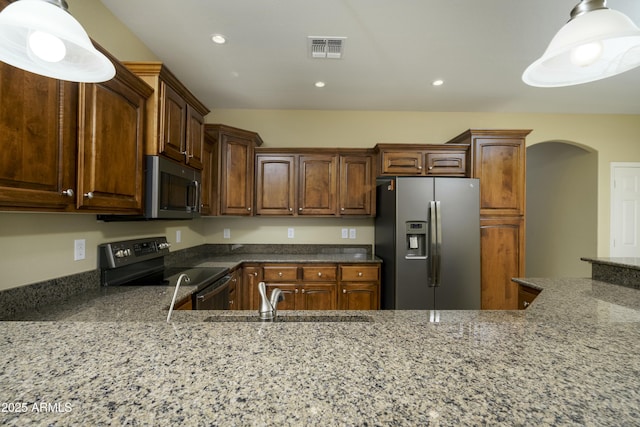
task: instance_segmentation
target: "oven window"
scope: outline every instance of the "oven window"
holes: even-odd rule
[[[163,172],[161,173],[160,192],[160,209],[164,210],[181,211],[188,211],[192,208],[189,203],[190,195],[192,188],[192,184],[190,180]]]

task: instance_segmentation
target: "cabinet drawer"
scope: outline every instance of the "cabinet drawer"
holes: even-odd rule
[[[466,176],[466,152],[427,152],[426,157],[427,175],[445,175]]]
[[[297,266],[283,265],[272,265],[268,266],[263,266],[263,280],[266,282],[293,281],[297,281]]]
[[[379,281],[379,265],[344,265],[340,267],[341,281]]]
[[[302,269],[302,277],[304,282],[313,281],[321,281],[325,282],[329,281],[333,282],[336,281],[336,266],[319,265],[317,266],[304,266]]]
[[[423,153],[419,151],[393,152],[387,151],[381,153],[381,174],[402,175],[421,175],[423,170]]]

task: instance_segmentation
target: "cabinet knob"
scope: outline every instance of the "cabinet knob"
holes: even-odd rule
[[[257,277],[258,273],[256,272],[251,273],[252,276]]]
[[[289,211],[292,212],[293,210],[293,208],[289,208]]]
[[[417,166],[419,167],[416,169],[421,170],[423,169],[422,166]]]
[[[251,211],[251,207],[248,207],[247,210],[250,211]]]
[[[305,289],[303,289],[300,291],[304,294],[305,293]]]
[[[345,211],[345,208],[341,208],[341,211]]]
[[[87,192],[89,193],[84,193],[84,196],[89,199],[92,199],[94,196],[93,192]]]
[[[320,272],[318,272],[318,277],[322,277],[322,273]]]
[[[432,170],[433,170],[433,166],[431,166],[427,169]]]
[[[342,291],[345,295],[347,293],[346,289],[343,289]]]
[[[297,209],[299,210],[297,211],[302,212],[303,208],[302,209],[301,207]]]
[[[299,290],[297,289],[295,289],[295,293],[297,294]]]
[[[363,276],[363,273],[362,272],[358,272],[358,276],[361,277]]]
[[[283,273],[282,272],[278,272],[278,276],[281,277],[283,276]]]
[[[73,189],[69,189],[62,191],[61,194],[68,197],[73,197],[74,195],[75,194]]]
[[[529,306],[531,304],[527,301],[525,301],[524,300],[523,305],[525,308]]]

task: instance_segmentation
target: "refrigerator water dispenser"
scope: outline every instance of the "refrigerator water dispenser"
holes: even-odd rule
[[[426,259],[427,255],[426,249],[427,239],[427,221],[406,221],[406,250],[405,259]]]

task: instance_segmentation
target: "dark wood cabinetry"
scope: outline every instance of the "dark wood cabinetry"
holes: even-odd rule
[[[457,176],[464,177],[470,175],[469,160],[469,144],[456,145],[450,144],[432,144],[428,145],[412,144],[378,144],[375,148],[378,155],[378,176]]]
[[[522,310],[528,308],[538,295],[542,292],[538,289],[527,286],[520,284],[518,287],[518,309]]]
[[[203,214],[210,215],[237,215],[244,216],[253,214],[254,208],[254,151],[255,147],[262,145],[262,140],[257,133],[218,124],[205,124],[205,158],[203,170]]]
[[[380,293],[380,268],[378,264],[359,263],[355,264],[315,263],[311,264],[285,263],[266,263],[262,264],[248,264],[243,267],[243,293],[241,309],[258,310],[260,299],[257,288],[260,281],[264,281],[269,296],[274,288],[279,288],[283,292],[284,300],[278,304],[278,310],[374,310],[379,309]]]
[[[143,195],[143,126],[146,99],[151,95],[151,88],[120,64],[116,63],[116,76],[107,82],[94,84],[79,84],[78,155],[77,164],[78,180],[76,198],[78,209],[106,212],[142,213]]]
[[[147,103],[147,114],[145,128],[146,137],[145,154],[155,155],[159,154],[197,169],[202,169],[204,152],[204,118],[209,112],[208,108],[201,103],[176,77],[162,62],[124,62],[125,65],[154,89],[154,93]]]
[[[146,99],[151,95],[152,89],[114,59],[110,57],[116,67],[116,75],[111,81],[95,84],[79,84],[41,77],[0,63],[0,79],[2,140],[4,149],[0,155],[0,203],[4,208],[51,211],[83,211],[99,213],[140,213],[142,209],[142,127]]]
[[[482,301],[482,309],[516,309],[518,305],[518,285],[510,280],[514,277],[523,277],[525,273],[525,188],[526,154],[525,139],[531,130],[482,130],[470,129],[450,141],[456,144],[469,144],[471,148],[471,176],[480,179],[480,197]]]
[[[262,149],[256,151],[256,215],[318,216],[341,216],[352,215],[369,216],[374,214],[373,202],[374,180],[372,173],[372,154],[370,150],[352,150],[348,152],[341,150],[284,150]]]

